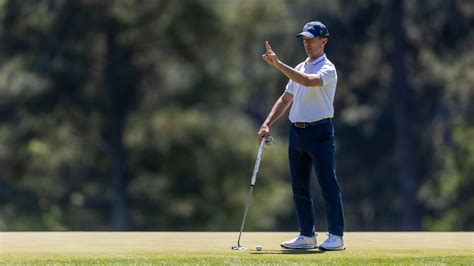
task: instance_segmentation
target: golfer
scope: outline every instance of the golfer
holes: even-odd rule
[[[277,100],[267,118],[262,125],[258,133],[258,141],[270,135],[270,126],[281,117],[290,106],[289,119],[291,123],[289,131],[289,145],[288,152],[291,175],[293,198],[300,229],[300,235],[291,240],[281,243],[281,247],[293,249],[317,248],[316,235],[314,224],[314,212],[311,189],[311,173],[314,166],[325,204],[328,226],[328,239],[321,243],[319,248],[325,250],[345,250],[343,240],[344,218],[343,213],[342,196],[336,176],[334,156],[334,146],[335,136],[332,119],[334,115],[333,103],[337,82],[337,73],[334,65],[326,56],[324,49],[328,41],[329,33],[327,27],[319,21],[306,23],[302,32],[296,36],[302,37],[307,59],[293,68],[283,63],[272,49],[269,43],[265,42],[266,53],[262,55],[263,60],[283,73],[289,80],[285,90],[281,97]]]

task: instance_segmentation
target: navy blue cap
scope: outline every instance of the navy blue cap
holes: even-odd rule
[[[318,21],[313,21],[305,24],[305,25],[302,32],[297,35],[297,37],[305,36],[309,38],[314,38],[319,36],[322,37],[329,37],[329,33],[327,27],[322,23]]]

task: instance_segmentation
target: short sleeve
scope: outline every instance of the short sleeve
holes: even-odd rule
[[[285,92],[287,92],[293,95],[295,94],[295,88],[294,84],[295,85],[293,81],[291,80],[290,79],[286,86]]]
[[[323,82],[323,86],[334,84],[336,81],[337,83],[337,75],[336,70],[335,68],[330,66],[331,65],[326,65],[321,68],[321,70],[317,73],[320,78],[321,78]]]

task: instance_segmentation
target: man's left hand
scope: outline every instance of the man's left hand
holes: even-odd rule
[[[263,138],[267,138],[270,134],[270,130],[268,126],[265,124],[263,124],[260,129],[258,133],[258,143],[260,143],[261,142]]]

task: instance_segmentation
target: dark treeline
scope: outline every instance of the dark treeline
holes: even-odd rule
[[[292,66],[306,59],[302,43],[295,35],[307,21],[322,20],[332,33],[325,53],[337,66],[339,79],[336,100],[337,170],[343,191],[348,230],[474,230],[474,67],[474,3],[467,1],[387,1],[375,0],[353,1],[287,1],[229,0],[141,1],[49,0],[27,1],[3,0],[0,6],[0,230],[238,230],[257,150],[256,133],[277,97],[283,92],[287,80],[260,59],[264,41],[269,40],[281,59]],[[282,119],[273,129],[277,144],[265,152],[247,223],[247,230],[297,230],[290,190],[286,144],[287,119]],[[319,229],[325,230],[323,205],[319,193],[315,193]]]

